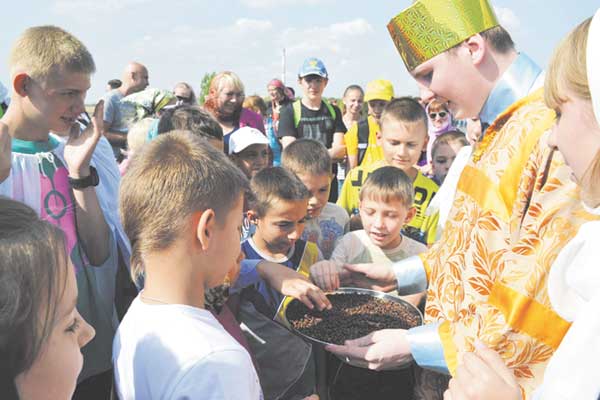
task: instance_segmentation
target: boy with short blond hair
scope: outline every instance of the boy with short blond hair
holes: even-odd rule
[[[404,228],[405,235],[426,244],[432,244],[435,239],[435,228],[437,224],[437,214],[428,217],[425,212],[428,205],[438,189],[438,185],[432,180],[426,177],[415,167],[427,142],[427,117],[423,108],[415,99],[408,97],[402,97],[391,101],[385,108],[381,117],[381,129],[377,136],[384,155],[385,160],[368,166],[360,166],[352,170],[347,177],[337,204],[344,208],[351,215],[359,215],[359,193],[362,186],[369,174],[381,167],[387,165],[401,169],[412,180],[414,191],[414,206],[416,210],[415,216]]]
[[[433,178],[440,186],[443,183],[451,167],[459,152],[464,146],[468,146],[469,144],[464,133],[457,131],[449,131],[438,136],[433,143],[431,152],[432,158],[432,168]]]
[[[311,278],[315,284],[325,290],[336,290],[340,285],[339,274],[342,270],[344,264],[361,264],[376,263],[390,265],[405,258],[419,254],[427,249],[425,245],[401,234],[401,230],[406,223],[410,222],[416,212],[413,202],[413,184],[406,174],[400,169],[390,166],[385,166],[378,169],[369,175],[361,189],[359,210],[364,229],[347,233],[339,242],[332,254],[330,261],[318,263],[311,267]],[[424,294],[407,296],[407,300],[418,306]]]
[[[306,221],[302,239],[317,244],[325,259],[329,259],[337,241],[348,231],[349,217],[344,209],[328,201],[332,178],[331,168],[332,160],[326,148],[320,142],[310,139],[298,139],[289,145],[284,151],[282,157],[282,166],[295,174],[311,193],[308,204],[308,220]]]
[[[119,184],[118,168],[111,157],[104,157],[96,147],[102,136],[102,102],[97,106],[90,125],[82,132],[77,119],[85,110],[85,95],[90,86],[90,75],[96,70],[93,57],[82,42],[68,32],[53,26],[38,26],[27,29],[17,40],[10,53],[9,66],[13,91],[11,105],[0,122],[0,137],[4,138],[0,158],[9,161],[8,170],[1,172],[0,194],[29,205],[45,220],[60,227],[65,235],[68,254],[75,268],[79,293],[77,307],[82,315],[96,330],[96,338],[83,348],[84,362],[75,398],[87,396],[81,392],[87,389],[98,396],[110,395],[111,373],[110,347],[116,326],[115,302],[121,295],[115,287],[115,278],[121,259],[129,259],[128,241],[122,229],[116,209],[116,196]],[[64,141],[50,132],[55,132],[69,139]]]
[[[236,268],[240,254],[239,244],[240,218],[247,179],[225,156],[206,141],[188,132],[176,131],[162,135],[147,145],[143,152],[137,155],[124,179],[120,196],[120,212],[132,245],[132,272],[134,279],[144,276],[145,287],[132,304],[120,326],[114,341],[113,354],[117,392],[121,399],[195,398],[262,399],[259,382],[250,357],[244,348],[230,336],[209,311],[205,310],[205,290],[221,284],[230,270]]]

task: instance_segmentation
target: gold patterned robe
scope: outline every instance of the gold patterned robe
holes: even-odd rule
[[[581,224],[595,218],[583,210],[576,185],[560,154],[547,147],[546,138],[555,118],[554,112],[545,107],[541,90],[513,104],[486,130],[486,136],[461,176],[453,206],[441,240],[421,257],[429,282],[426,311],[426,323],[442,322],[438,329],[448,370],[453,374],[464,351],[473,351],[473,339],[478,338],[501,354],[517,378],[525,397],[542,382],[543,372],[547,362],[570,325],[552,310],[546,290],[546,279],[552,263],[561,249],[576,233]],[[424,378],[431,379],[431,373],[425,373]]]

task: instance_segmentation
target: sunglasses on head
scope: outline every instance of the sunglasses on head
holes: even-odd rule
[[[438,112],[433,112],[429,113],[430,120],[431,119],[435,119],[438,115],[441,118],[445,118],[447,114],[447,112],[445,111],[442,111]]]

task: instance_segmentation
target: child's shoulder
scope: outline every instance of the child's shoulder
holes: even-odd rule
[[[379,161],[365,165],[360,165],[352,169],[348,174],[346,180],[359,177],[364,177],[363,182],[369,174],[378,169],[387,165],[387,163],[383,160],[379,160]]]
[[[420,187],[429,188],[437,191],[439,189],[439,185],[431,178],[430,178],[425,175],[420,171],[418,171],[415,180],[413,184],[416,187]]]
[[[417,255],[427,251],[428,247],[424,244],[405,235],[402,235],[403,238],[402,243],[402,247],[405,253],[411,256]]]
[[[340,225],[344,225],[349,222],[350,216],[349,218],[348,214],[345,209],[338,205],[334,203],[328,202],[324,207],[323,211],[321,216],[327,218],[334,218]]]
[[[224,350],[234,350],[239,349],[239,344],[229,336],[217,319],[207,310],[185,305],[146,305],[138,297],[127,312],[118,330],[118,336],[125,342],[137,342],[148,350],[154,347],[155,341],[148,338],[156,338],[161,344],[175,351],[191,352],[190,348],[194,348],[194,354],[188,356],[197,358],[212,352]]]

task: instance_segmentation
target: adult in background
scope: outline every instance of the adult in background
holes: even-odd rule
[[[196,96],[192,86],[185,82],[179,82],[174,86],[173,93],[177,100],[176,105],[193,105],[197,104]]]
[[[119,79],[112,79],[107,82],[106,90],[107,92],[112,90],[120,88],[122,85],[122,81]]]
[[[145,66],[137,62],[130,62],[125,69],[122,79],[122,85],[118,88],[110,91],[103,96],[104,102],[104,125],[105,129],[104,134],[109,141],[113,149],[113,153],[119,162],[123,157],[121,150],[125,150],[127,142],[127,133],[131,125],[135,119],[135,108],[131,105],[120,102],[124,97],[141,91],[147,87],[149,83],[148,71]]]
[[[243,126],[249,126],[265,133],[262,117],[256,113],[243,107],[243,103],[245,96],[245,91],[243,83],[235,73],[228,71],[224,71],[216,75],[211,81],[204,105],[205,110],[209,111],[221,126],[224,134],[224,148],[225,154],[228,154],[230,134]]]
[[[267,106],[267,117],[271,118],[273,122],[275,131],[277,131],[278,124],[280,111],[282,107],[290,103],[291,101],[290,97],[286,93],[287,89],[281,80],[277,79],[272,79],[267,86],[268,93],[271,99],[270,103]]]

